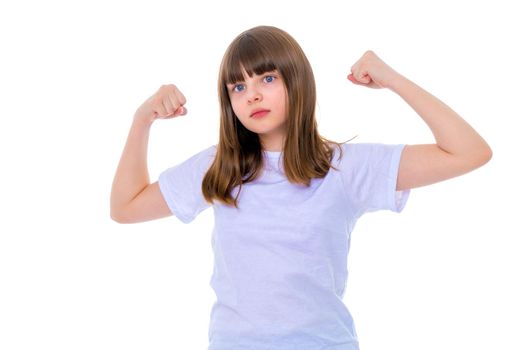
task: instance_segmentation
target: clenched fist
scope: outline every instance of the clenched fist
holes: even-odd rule
[[[389,88],[396,79],[399,79],[400,75],[382,60],[372,51],[368,50],[363,55],[351,68],[351,72],[347,77],[351,82],[355,84],[377,89],[382,88]]]
[[[162,85],[159,90],[144,102],[137,110],[135,114],[135,119],[139,119],[151,123],[158,119],[168,119],[187,114],[187,110],[183,105],[187,102],[184,96],[175,85],[171,84],[167,85]]]

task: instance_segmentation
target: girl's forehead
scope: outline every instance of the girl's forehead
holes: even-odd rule
[[[261,75],[267,72],[275,71],[279,67],[275,63],[275,59],[256,50],[249,51],[244,50],[241,52],[235,52],[227,57],[225,61],[225,65],[223,66],[224,72],[224,78],[226,83],[230,83],[238,81],[245,81],[248,77],[252,77],[254,74]]]
[[[243,80],[246,80],[249,76],[250,78],[250,75],[247,70],[246,70],[244,66],[241,65],[239,69],[240,73],[242,74]],[[252,74],[251,76],[253,76],[253,71]]]

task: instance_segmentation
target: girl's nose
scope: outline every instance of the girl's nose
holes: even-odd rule
[[[248,96],[248,103],[251,103],[258,102],[262,100],[262,96],[260,92],[256,90],[252,90]]]

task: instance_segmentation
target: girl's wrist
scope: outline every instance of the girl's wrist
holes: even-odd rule
[[[406,83],[408,79],[402,75],[396,72],[393,77],[389,82],[387,86],[388,89],[398,94],[402,86]]]
[[[139,126],[150,128],[154,121],[154,118],[152,117],[147,117],[147,116],[136,113],[133,119],[133,123],[136,124],[141,125]]]
[[[151,116],[149,115],[139,108],[135,113],[134,118],[134,123],[138,123],[143,125],[146,126],[151,126],[153,123],[155,119],[154,116]]]

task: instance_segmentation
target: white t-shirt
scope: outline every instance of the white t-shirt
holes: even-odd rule
[[[217,298],[211,312],[209,327],[209,350],[284,349],[319,350],[358,350],[359,346],[352,316],[343,301],[347,279],[347,262],[351,233],[358,218],[365,213],[380,210],[402,211],[411,191],[395,191],[400,158],[404,145],[390,145],[374,143],[342,144],[343,154],[339,161],[339,150],[336,146],[332,164],[341,171],[331,169],[323,179],[312,179],[310,187],[289,183],[282,168],[281,152],[264,151],[265,171],[258,180],[243,185],[238,200],[239,209],[216,202],[213,206],[215,222],[212,234],[212,245],[214,253],[214,270],[210,282]],[[204,201],[201,191],[202,179],[214,159],[217,146],[211,146],[177,165],[162,172],[159,177],[160,190],[173,214],[184,223],[189,223],[201,212],[212,205]],[[237,194],[238,186],[232,192],[233,198]]]

